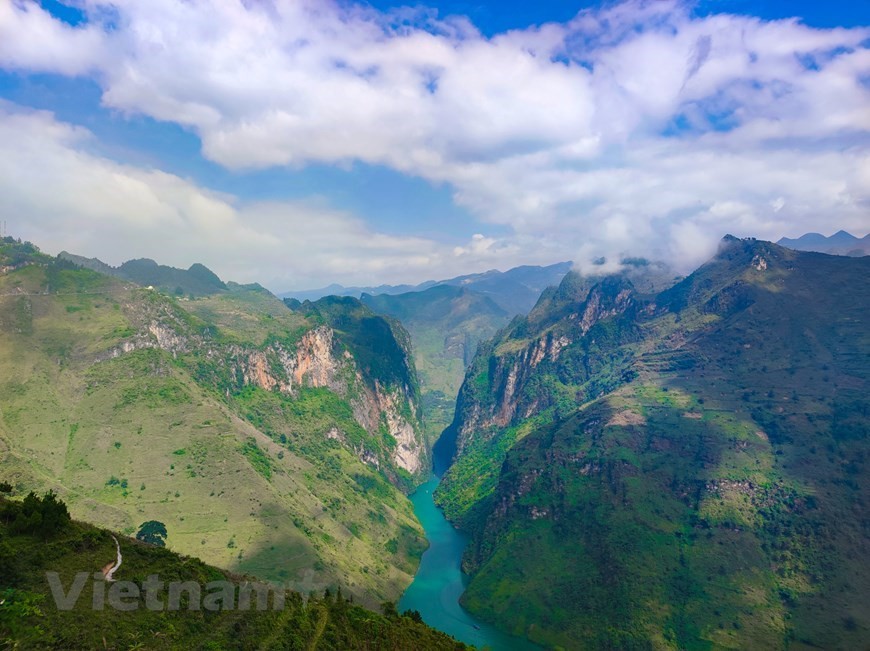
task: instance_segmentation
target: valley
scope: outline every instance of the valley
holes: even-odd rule
[[[144,286],[69,253],[55,259],[9,237],[0,248],[6,269],[0,277],[0,364],[6,371],[0,390],[1,475],[17,495],[54,489],[75,517],[132,538],[146,521],[165,527],[168,549],[305,594],[340,591],[364,606],[419,619],[467,644],[495,648],[781,648],[835,642],[846,649],[864,639],[869,625],[858,605],[866,598],[866,486],[868,310],[866,286],[850,287],[843,279],[870,275],[869,258],[802,253],[765,242],[727,237],[715,258],[684,279],[664,265],[627,260],[619,273],[591,277],[570,271],[525,314],[513,316],[482,292],[444,284],[408,293],[280,300],[259,286],[213,281],[188,294],[150,285],[151,277],[185,281],[187,272],[145,263]],[[211,276],[193,266],[198,283]]]

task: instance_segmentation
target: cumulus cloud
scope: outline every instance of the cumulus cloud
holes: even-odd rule
[[[454,260],[498,254],[516,263],[527,247],[584,262],[601,256],[648,255],[677,258],[687,266],[699,262],[725,232],[771,238],[813,230],[868,230],[870,143],[870,29],[814,29],[794,20],[765,21],[752,17],[721,14],[698,18],[679,0],[632,1],[581,12],[571,21],[484,37],[466,19],[441,19],[432,11],[406,8],[385,14],[358,4],[328,0],[149,0],[77,0],[90,20],[78,29],[62,25],[31,3],[13,2],[0,9],[0,65],[9,69],[93,75],[103,89],[104,105],[184,125],[200,135],[203,155],[231,169],[359,161],[378,164],[453,187],[455,200],[482,221],[509,226],[512,235],[496,242],[485,237],[454,246]],[[140,211],[173,218],[132,185],[116,189],[118,200],[141,200]],[[390,266],[389,242],[373,236],[372,255],[384,255],[383,270]],[[354,241],[369,234],[349,227]],[[44,51],[33,43],[49,42]]]
[[[123,165],[88,152],[93,136],[86,130],[58,121],[52,114],[0,103],[0,213],[8,217],[13,231],[23,231],[46,250],[55,254],[64,249],[101,259],[115,265],[134,257],[159,257],[159,262],[184,267],[200,260],[225,278],[241,282],[261,282],[276,291],[321,285],[331,281],[374,283],[399,277],[417,281],[452,275],[455,269],[469,273],[491,263],[492,253],[474,238],[460,261],[449,246],[419,237],[398,237],[374,231],[359,219],[316,201],[246,203],[235,197],[205,189],[175,175]]]

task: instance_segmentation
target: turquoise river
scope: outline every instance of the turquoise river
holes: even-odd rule
[[[407,609],[419,611],[427,624],[445,632],[461,641],[479,648],[487,647],[495,651],[517,651],[536,650],[541,648],[524,640],[507,635],[471,616],[458,602],[469,578],[461,572],[461,558],[467,539],[449,523],[434,502],[433,493],[440,480],[435,476],[429,481],[420,486],[411,498],[416,515],[422,524],[430,546],[424,554],[414,580],[405,592],[399,603],[400,613]]]

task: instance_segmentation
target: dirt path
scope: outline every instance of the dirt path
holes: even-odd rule
[[[120,567],[122,563],[122,556],[119,543],[116,537],[112,536],[116,546],[117,556],[116,560],[114,564],[109,564],[103,568],[102,572],[107,582],[113,582],[114,580],[113,575]]]

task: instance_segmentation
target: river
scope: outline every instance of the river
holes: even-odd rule
[[[507,635],[471,616],[458,602],[469,579],[461,571],[461,558],[467,539],[449,523],[434,502],[433,494],[439,482],[438,477],[434,477],[420,487],[410,496],[416,515],[423,527],[430,546],[424,554],[414,579],[398,603],[400,613],[407,609],[419,611],[427,624],[448,634],[463,642],[482,648],[487,646],[495,651],[532,651],[541,648],[522,639]]]

